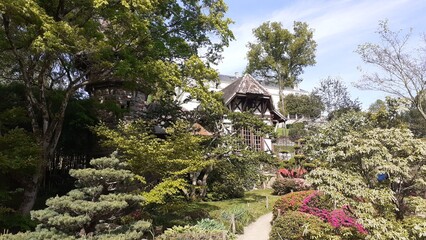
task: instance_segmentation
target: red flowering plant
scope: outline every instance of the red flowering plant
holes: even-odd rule
[[[367,234],[366,229],[359,223],[358,223],[354,217],[350,216],[350,208],[346,205],[341,208],[332,210],[324,209],[317,206],[318,202],[316,199],[322,194],[318,191],[314,191],[302,201],[299,211],[313,215],[318,217],[331,224],[335,228],[347,227],[351,228],[355,228],[359,233],[363,234]]]
[[[302,178],[305,173],[306,175],[307,171],[307,170],[301,167],[297,167],[299,168],[286,169],[286,168],[279,169],[278,172],[283,178]]]
[[[293,192],[285,195],[278,200],[276,202],[273,209],[273,215],[275,220],[279,215],[285,214],[285,212],[290,211],[299,211],[299,209],[302,205],[304,199],[309,196],[316,191],[312,190],[309,190],[307,191]]]

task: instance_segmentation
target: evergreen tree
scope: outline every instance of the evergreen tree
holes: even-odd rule
[[[141,239],[144,233],[152,225],[148,222],[140,219],[140,210],[143,202],[143,198],[137,191],[140,184],[144,182],[142,178],[132,173],[127,168],[127,164],[119,160],[114,153],[109,157],[105,157],[92,160],[90,163],[94,168],[71,170],[70,175],[77,179],[77,189],[74,189],[64,196],[51,198],[46,201],[47,208],[42,210],[32,211],[31,214],[32,218],[40,222],[35,232],[16,235],[14,237],[18,239],[24,235],[23,239],[76,239],[80,238],[101,239]],[[13,236],[2,236],[7,238]]]

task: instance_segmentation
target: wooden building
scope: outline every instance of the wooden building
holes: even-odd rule
[[[273,126],[286,120],[283,115],[276,110],[274,106],[271,94],[255,79],[251,75],[247,74],[240,78],[239,78],[223,89],[222,88],[224,102],[227,108],[234,112],[251,112],[263,120],[268,125]],[[232,129],[232,124],[225,119],[224,124],[228,131],[239,131],[246,144],[256,150],[262,151],[273,152],[272,143],[270,137],[262,137],[258,135],[254,129]]]

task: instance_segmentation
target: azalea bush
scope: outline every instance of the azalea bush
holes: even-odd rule
[[[307,191],[303,191],[290,193],[285,195],[274,204],[273,211],[273,219],[277,219],[278,215],[283,215],[288,211],[298,211],[299,209],[302,205],[302,201],[316,191],[312,190],[309,190]]]
[[[309,186],[303,178],[284,178],[282,179],[278,179],[272,184],[273,192],[274,195],[283,195],[292,192],[300,191],[309,189]]]
[[[272,227],[270,234],[270,240],[280,240],[284,239],[289,240],[319,239],[339,239],[337,238],[329,238],[329,236],[333,236],[333,230],[332,226],[325,222],[321,219],[315,216],[297,211],[289,211],[275,221]]]
[[[341,208],[335,209],[334,210],[324,209],[317,207],[313,203],[311,206],[311,202],[315,202],[317,206],[319,201],[313,201],[313,199],[318,198],[321,194],[320,192],[316,191],[307,196],[302,202],[302,204],[298,211],[310,214],[316,216],[329,223],[335,228],[345,227],[354,228],[361,234],[367,234],[367,232],[363,226],[353,217],[349,215],[350,207],[346,205]]]
[[[307,172],[307,170],[303,168],[299,167],[297,168],[287,169],[285,168],[279,169],[278,172],[282,177],[287,178],[302,178]]]
[[[333,204],[330,204],[330,199],[318,191],[310,190],[285,195],[275,203],[273,212],[274,216],[274,220],[273,229],[271,233],[270,239],[280,239],[285,236],[285,239],[365,239],[367,232],[363,226],[348,212],[349,207],[345,206],[342,208],[334,208]]]

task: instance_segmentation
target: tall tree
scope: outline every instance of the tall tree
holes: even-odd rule
[[[309,95],[297,95],[291,94],[284,97],[284,114],[287,115],[287,114],[294,115],[299,114],[297,115],[302,115],[308,118],[315,119],[321,116],[321,112],[324,110],[324,105],[319,97],[319,96],[313,94]]]
[[[426,80],[425,76],[426,72],[426,59],[424,58],[425,48],[419,49],[408,49],[409,42],[411,35],[411,30],[407,33],[400,31],[395,32],[389,29],[387,21],[381,21],[377,32],[381,40],[380,44],[368,43],[363,44],[358,47],[357,52],[365,63],[373,66],[378,69],[373,72],[365,72],[360,80],[355,85],[361,89],[382,91],[392,95],[409,100],[417,109],[426,122],[426,114],[424,105],[426,98]],[[426,37],[422,43],[426,42]]]
[[[321,80],[319,87],[314,88],[313,94],[319,97],[325,106],[325,110],[329,115],[336,111],[360,110],[360,102],[356,99],[351,101],[350,95],[347,88],[343,82],[340,78],[336,78],[328,77],[328,78]]]
[[[69,100],[77,90],[91,81],[102,81],[106,79],[119,79],[135,83],[148,94],[157,91],[161,93],[169,94],[178,86],[186,88],[184,78],[195,77],[199,91],[194,91],[196,97],[207,97],[203,80],[198,77],[200,72],[205,72],[208,79],[216,79],[218,74],[208,66],[220,59],[220,53],[233,37],[228,27],[231,20],[224,17],[227,7],[222,0],[192,1],[170,1],[90,0],[86,1],[74,0],[69,1],[23,0],[5,0],[0,2],[0,50],[2,54],[0,65],[0,76],[7,81],[19,81],[25,84],[27,111],[31,120],[33,132],[39,137],[38,141],[42,147],[42,160],[25,189],[24,194],[25,198],[20,208],[21,212],[28,213],[32,207],[48,160],[55,150],[62,128],[64,116]],[[62,90],[63,94],[60,104],[54,106],[49,100],[48,95],[53,89]],[[198,53],[199,48],[208,49],[203,56]]]
[[[253,33],[257,41],[254,43],[248,43],[249,50],[247,56],[249,62],[246,68],[246,72],[263,79],[277,83],[281,95],[283,87],[291,87],[301,81],[299,77],[303,72],[305,67],[314,65],[316,63],[315,58],[315,53],[317,45],[313,37],[313,30],[309,28],[307,23],[295,21],[293,28],[293,33],[287,29],[283,29],[282,24],[278,22],[266,22],[253,30]]]

